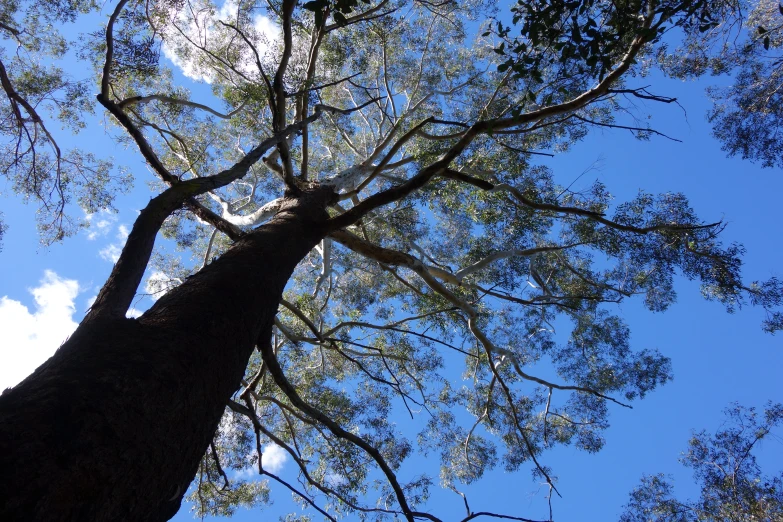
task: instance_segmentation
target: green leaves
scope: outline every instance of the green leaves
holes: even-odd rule
[[[325,241],[301,261],[284,292],[290,307],[279,311],[271,342],[287,378],[305,400],[350,432],[362,434],[396,470],[413,450],[417,430],[423,450],[440,455],[443,481],[450,486],[473,482],[498,463],[515,470],[546,448],[569,443],[587,451],[599,451],[608,422],[607,400],[640,398],[671,379],[670,359],[654,351],[633,351],[628,327],[606,307],[641,293],[649,310],[663,311],[675,300],[674,274],[701,280],[706,295],[734,308],[746,299],[770,310],[783,302],[781,284],[774,280],[742,288],[738,245],[721,246],[714,227],[704,227],[681,194],[644,194],[611,208],[611,194],[599,183],[578,192],[557,185],[551,170],[530,160],[535,151],[560,151],[586,136],[588,116],[598,125],[613,125],[619,90],[557,120],[544,118],[519,134],[512,128],[476,136],[449,166],[467,178],[437,178],[408,197],[375,210],[351,231],[361,239],[411,262],[398,265]],[[526,107],[547,106],[578,97],[616,66],[634,40],[655,43],[672,24],[707,33],[720,22],[698,2],[658,2],[649,25],[642,22],[649,6],[633,0],[520,0],[513,8],[511,26],[497,20],[484,35],[498,38],[492,53],[466,47],[467,35],[460,15],[486,15],[485,6],[413,3],[411,18],[383,15],[355,24],[359,0],[308,0],[293,18],[291,60],[284,73],[286,119],[312,114],[314,103],[361,109],[342,116],[327,114],[291,139],[287,154],[293,169],[309,170],[308,184],[321,183],[355,165],[372,170],[393,144],[423,118],[438,118],[395,150],[356,196],[328,209],[333,215],[382,190],[401,185],[444,155],[475,121],[523,115]],[[194,57],[224,107],[248,106],[235,117],[213,119],[158,65],[160,44],[140,4],[118,21],[111,88],[167,169],[184,177],[209,175],[234,163],[270,131],[269,92],[262,73],[275,70],[279,41],[262,48],[254,13],[266,5],[239,3],[235,29],[211,24],[196,40],[180,42],[178,58]],[[355,515],[376,486],[373,464],[359,448],[328,431],[270,380],[256,357],[245,375],[262,427],[259,446],[274,441],[300,460],[304,493],[317,500],[326,492],[337,515]],[[215,440],[216,455],[203,459],[195,501],[201,513],[228,514],[239,505],[266,502],[264,483],[225,482],[221,467],[240,472],[257,463],[255,426],[227,414]],[[90,212],[110,205],[113,191],[126,185],[128,176],[116,177],[109,164],[86,154],[63,154],[58,170],[52,156],[37,156],[37,176],[28,176],[31,161],[1,164],[30,195],[35,188],[64,189],[63,201],[75,201]],[[198,200],[215,212],[242,219],[281,194],[281,150],[253,166],[242,181]],[[170,217],[160,232],[194,255],[190,266],[160,257],[156,268],[181,280],[231,247],[227,239],[183,212]],[[39,103],[44,92],[62,91],[61,119],[73,119],[90,90],[64,80],[64,72],[14,62],[13,80],[24,95]],[[412,500],[424,501],[431,479],[425,476],[405,486]],[[399,433],[395,407],[426,420]],[[566,387],[546,386],[526,373],[554,371]],[[569,339],[557,339],[551,326],[562,319],[574,325]],[[102,33],[84,52],[101,68]],[[331,18],[336,26],[351,26],[319,39]],[[496,61],[499,75],[485,74],[487,55]],[[457,424],[467,411],[476,429]],[[634,230],[676,224],[690,229]],[[768,329],[779,328],[783,320],[772,314]],[[647,90],[624,90],[650,99]],[[492,342],[483,345],[473,326]],[[383,484],[375,492],[387,502]],[[559,396],[550,405],[547,391]]]
[[[520,34],[509,41],[513,54],[504,70],[513,69],[516,77],[526,80],[558,66],[562,73],[573,77],[582,76],[602,78],[626,52],[629,44],[636,37],[648,43],[658,41],[666,27],[677,26],[690,27],[696,25],[700,31],[707,31],[717,26],[720,22],[705,6],[701,0],[693,0],[683,3],[666,2],[656,3],[651,13],[643,2],[631,2],[619,4],[602,0],[573,0],[554,3],[542,0],[518,1],[512,8],[512,26]],[[499,23],[498,35],[502,37],[510,34],[512,27],[504,27]],[[524,63],[525,67],[513,68],[514,63]],[[642,21],[651,16],[647,27]]]
[[[734,404],[725,411],[726,420],[713,436],[703,431],[694,434],[680,460],[683,465],[692,469],[694,478],[700,489],[700,497],[695,500],[680,500],[675,497],[672,483],[662,474],[643,477],[640,485],[631,492],[629,502],[620,518],[620,522],[645,522],[651,520],[662,522],[684,522],[692,520],[778,520],[783,514],[783,475],[775,476],[764,475],[756,460],[756,452],[765,438],[774,436],[772,430],[778,427],[783,420],[783,405],[769,403],[761,416],[753,409]]]

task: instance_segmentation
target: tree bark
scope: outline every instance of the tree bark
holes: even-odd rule
[[[270,222],[239,240],[228,252],[158,300],[144,315],[137,319],[118,318],[86,320],[47,362],[21,383],[0,395],[0,521],[161,521],[170,519],[176,512],[219,423],[228,400],[238,387],[255,344],[269,342],[273,321],[284,288],[296,265],[325,236],[326,206],[333,196],[332,190],[318,189],[286,201],[281,211]]]

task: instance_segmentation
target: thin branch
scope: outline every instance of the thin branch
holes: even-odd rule
[[[414,515],[409,507],[404,493],[394,473],[378,450],[378,449],[368,443],[362,438],[344,429],[338,424],[319,410],[305,402],[299,395],[295,388],[288,380],[279,364],[277,358],[269,347],[262,347],[261,352],[263,360],[275,382],[281,390],[295,406],[324,425],[336,436],[351,442],[361,448],[372,457],[381,469],[394,491],[398,502],[408,522],[414,522]]]
[[[636,37],[619,66],[612,71],[594,88],[567,102],[546,107],[524,114],[509,118],[499,118],[477,122],[469,127],[458,141],[453,145],[437,160],[421,170],[404,183],[374,194],[344,213],[331,219],[329,223],[329,230],[341,229],[352,224],[374,209],[405,197],[428,183],[434,176],[441,175],[447,170],[452,161],[458,157],[473,141],[479,135],[522,125],[573,112],[587,105],[606,93],[610,86],[628,69],[645,42],[642,37]],[[647,18],[644,25],[648,26],[651,19]],[[432,119],[428,119],[421,123],[428,123]]]
[[[202,269],[208,264],[215,237],[216,237],[218,230],[219,229],[215,228],[210,235],[210,239],[209,239],[207,247],[203,257],[201,269]]]
[[[607,90],[607,93],[612,94],[627,94],[638,98],[660,102],[665,103],[677,103],[677,98],[655,95],[646,90],[646,86],[641,88],[633,89],[611,89]]]
[[[290,98],[299,96],[307,93],[316,91],[324,89],[328,87],[334,86],[347,81],[361,74],[362,73],[356,73],[346,77],[330,82],[324,84],[320,84],[316,86],[302,89],[291,93],[286,93],[286,97]]]
[[[323,342],[325,336],[322,335],[316,326],[297,306],[282,298],[279,303],[289,310],[305,324],[314,334],[319,341]],[[331,334],[327,334],[328,337]]]
[[[220,462],[218,454],[213,441],[210,444],[211,453],[214,461],[219,473],[224,479],[224,483],[223,490],[224,490],[231,486],[228,478],[227,475],[223,469]]]
[[[582,208],[562,206],[553,204],[536,202],[524,196],[518,189],[504,183],[497,184],[451,169],[445,169],[438,175],[445,178],[463,182],[491,192],[505,191],[510,192],[519,203],[532,209],[582,216],[589,218],[614,229],[641,234],[666,231],[681,232],[718,227],[721,222],[699,225],[655,225],[647,227],[636,227],[615,222],[605,218],[602,214]]]
[[[199,103],[164,95],[154,94],[156,95],[138,96],[130,97],[123,100],[117,104],[121,110],[130,105],[139,104],[144,104],[156,100],[168,103],[190,107],[206,111],[222,119],[229,119],[243,110],[247,104],[247,100],[238,107],[227,114],[221,113],[205,105]]]
[[[530,519],[526,518],[507,515],[498,514],[490,512],[483,511],[474,513],[469,516],[464,518],[461,522],[467,522],[475,518],[484,516],[489,517],[510,520],[518,521],[523,522],[552,522],[551,520],[543,521]]]
[[[391,10],[380,14],[375,14],[379,11],[390,1],[388,0],[384,0],[374,7],[369,9],[354,16],[346,18],[345,22],[325,25],[325,31],[328,32],[345,27],[349,25],[382,17],[395,12],[397,8]]]
[[[682,143],[682,140],[671,137],[659,131],[653,129],[627,126],[623,125],[606,123],[599,122],[582,117],[578,115],[574,114],[573,117],[578,120],[592,125],[617,129],[628,130],[633,132],[648,133],[655,134],[676,142]]]
[[[476,272],[495,261],[512,257],[528,257],[539,253],[560,251],[587,244],[583,242],[573,244],[556,246],[545,246],[537,247],[521,250],[517,249],[495,252],[465,268],[458,270],[454,275],[457,279],[461,280],[468,275]]]

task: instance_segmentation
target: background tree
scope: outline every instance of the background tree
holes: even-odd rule
[[[783,148],[778,137],[783,127],[783,103],[780,90],[783,72],[783,57],[779,54],[783,41],[781,34],[783,27],[783,5],[776,1],[763,0],[759,2],[716,2],[713,7],[720,15],[686,34],[686,38],[678,45],[661,46],[657,57],[665,74],[676,78],[693,79],[708,74],[715,76],[732,74],[734,80],[727,85],[708,88],[707,95],[713,100],[713,107],[709,114],[714,136],[721,142],[726,153],[759,163],[765,167],[783,167]]]
[[[696,433],[690,441],[688,451],[684,453],[680,460],[683,465],[693,469],[693,473],[701,488],[700,499],[693,501],[678,501],[673,494],[673,485],[662,474],[643,477],[641,485],[630,494],[630,500],[620,520],[626,522],[703,521],[771,521],[783,518],[783,476],[764,476],[754,454],[765,439],[777,437],[771,431],[783,421],[783,406],[779,404],[769,404],[760,419],[754,408],[745,408],[735,404],[725,411],[727,419],[722,429],[711,436],[704,431]]]
[[[195,476],[193,498],[201,513],[229,513],[238,505],[265,501],[267,483],[230,480],[225,470],[256,464],[260,475],[290,488],[308,506],[330,520],[345,515],[439,519],[421,508],[433,479],[427,475],[398,478],[401,463],[416,449],[439,454],[442,484],[457,491],[500,463],[511,472],[529,463],[556,495],[556,485],[541,456],[545,449],[562,443],[597,452],[610,407],[623,407],[672,377],[669,360],[658,352],[630,350],[628,329],[609,306],[639,294],[651,311],[662,311],[674,301],[674,274],[702,281],[704,294],[732,309],[749,302],[766,308],[765,330],[780,330],[782,290],[777,280],[744,284],[740,276],[742,246],[720,244],[721,224],[701,221],[681,194],[645,194],[617,206],[600,183],[581,193],[556,185],[551,171],[533,160],[546,151],[564,151],[595,127],[622,127],[645,139],[661,133],[639,123],[634,101],[675,101],[633,84],[669,29],[690,33],[725,19],[715,5],[699,2],[628,2],[519,3],[509,22],[492,2],[325,2],[211,3],[120,0],[104,28],[86,36],[74,52],[93,66],[100,86],[97,100],[110,115],[119,139],[135,146],[158,177],[157,194],[140,213],[111,275],[76,333],[35,373],[0,397],[0,489],[15,492],[0,510],[3,519],[165,520],[174,514]],[[83,84],[71,82],[57,63],[72,55],[54,27],[96,7],[90,3],[3,3],[2,30],[17,46],[3,72],[3,121],[8,141],[5,170],[22,194],[41,201],[44,237],[59,239],[75,230],[66,214],[73,197],[87,209],[106,207],[116,189],[108,163],[84,152],[62,153],[39,111],[48,107],[70,123],[90,107]],[[283,448],[300,468],[301,484],[291,484],[264,468],[261,447],[270,441]],[[149,265],[159,270],[160,299],[138,319],[124,318]],[[196,102],[159,59],[163,52],[189,76],[209,82],[216,100]],[[184,263],[153,247],[158,231],[195,256]],[[389,416],[400,409],[413,417],[411,433],[400,433]],[[570,339],[559,342],[553,325],[571,324]],[[462,389],[449,384],[460,373],[467,378]]]

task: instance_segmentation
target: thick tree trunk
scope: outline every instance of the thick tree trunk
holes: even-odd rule
[[[220,420],[228,399],[237,389],[256,342],[268,342],[274,317],[285,285],[298,262],[323,238],[328,192],[320,190],[288,202],[283,211],[269,223],[240,240],[227,253],[157,301],[141,318],[85,321],[62,347],[27,379],[0,396],[0,521],[163,521],[173,517]]]

